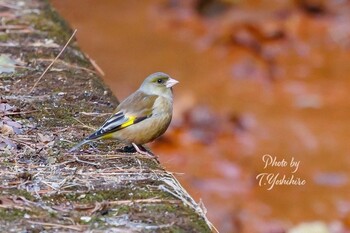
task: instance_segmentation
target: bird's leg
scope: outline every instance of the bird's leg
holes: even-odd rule
[[[154,154],[146,150],[142,145],[138,145],[134,143],[132,143],[133,147],[135,148],[137,152],[141,154],[146,155],[153,158],[156,157]]]
[[[129,146],[125,146],[119,149],[116,150],[119,152],[130,153],[134,153],[136,150],[134,146],[132,145],[127,145]]]

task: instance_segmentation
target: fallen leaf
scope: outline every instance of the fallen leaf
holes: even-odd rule
[[[13,127],[10,126],[6,124],[2,124],[0,127],[0,131],[2,135],[11,135],[15,134],[15,132],[13,128]]]
[[[14,108],[15,107],[6,103],[0,103],[0,112],[4,113]],[[1,70],[1,66],[0,68]]]
[[[9,126],[13,128],[18,128],[18,129],[22,128],[22,125],[19,123],[15,121],[11,120],[4,120],[4,123]]]
[[[38,133],[38,137],[39,141],[44,143],[48,143],[53,141],[54,137],[49,135],[45,135],[40,133]]]
[[[12,142],[13,141],[7,138],[4,138],[0,137],[0,148],[1,150],[5,150],[10,148],[14,148],[16,145]]]
[[[18,209],[21,210],[27,210],[31,211],[31,208],[25,205],[28,203],[26,203],[20,198],[18,199],[10,197],[9,197],[4,196],[0,198],[0,208]]]

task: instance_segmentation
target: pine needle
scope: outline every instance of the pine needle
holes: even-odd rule
[[[45,70],[39,78],[35,83],[31,90],[30,89],[30,93],[32,93],[36,87],[39,82],[40,82],[43,77],[57,60],[61,55],[64,51],[68,45],[74,37],[77,31],[77,29],[75,29],[71,36],[65,45],[60,52],[56,57]]]

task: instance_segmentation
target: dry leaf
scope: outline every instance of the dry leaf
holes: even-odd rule
[[[0,103],[0,112],[4,113],[14,108],[15,107],[6,103]]]
[[[38,137],[39,141],[45,143],[45,144],[50,142],[53,141],[54,137],[49,135],[45,135],[40,133],[38,133]]]

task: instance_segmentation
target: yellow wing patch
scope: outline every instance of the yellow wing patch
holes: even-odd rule
[[[113,138],[113,134],[112,133],[108,133],[108,134],[103,135],[99,138],[104,139],[112,139]]]
[[[118,127],[116,128],[119,130],[129,126],[135,123],[135,121],[136,117],[134,116],[130,116],[126,122],[122,124]],[[106,132],[105,135],[102,135],[101,138],[105,139],[109,139],[113,138],[113,133],[116,131],[112,131],[110,132]]]
[[[120,129],[124,128],[133,124],[134,124],[134,122],[136,118],[135,116],[131,116],[127,118],[130,118],[124,123],[120,126]]]

